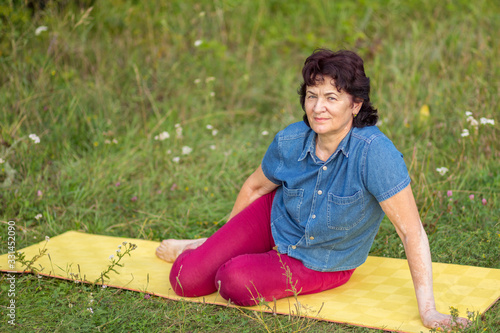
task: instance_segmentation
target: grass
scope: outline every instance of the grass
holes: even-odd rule
[[[7,221],[15,221],[17,249],[69,230],[156,240],[171,237],[193,238],[209,236],[224,223],[243,180],[257,167],[275,132],[302,117],[297,94],[303,60],[317,47],[355,49],[365,60],[365,68],[372,81],[372,99],[381,116],[381,128],[403,153],[412,178],[412,185],[430,241],[434,261],[496,268],[500,268],[500,238],[499,111],[500,47],[497,35],[500,30],[500,5],[495,1],[376,1],[244,1],[240,0],[146,2],[117,0],[109,1],[49,2],[45,9],[32,12],[23,4],[13,0],[0,5],[0,222],[0,253],[7,253]],[[28,275],[18,278],[18,323],[23,331],[266,331],[311,331],[372,332],[374,330],[265,314],[261,322],[234,309],[170,301],[119,290],[108,290]],[[371,255],[405,258],[398,238],[390,222],[384,220],[372,249]],[[471,331],[492,330],[500,325],[500,311],[498,302]],[[471,111],[475,119],[495,119],[495,124],[472,126],[464,112]],[[93,315],[87,310],[91,293],[96,301]],[[444,176],[435,171],[442,166],[450,169]],[[35,29],[42,25],[49,28],[36,36]],[[28,136],[35,133],[41,140],[37,145]],[[165,130],[171,138],[155,140]],[[193,148],[191,153],[183,154],[183,147]],[[468,128],[470,136],[460,136]]]

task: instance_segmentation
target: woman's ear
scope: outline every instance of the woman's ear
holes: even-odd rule
[[[358,114],[363,103],[363,100],[362,100],[358,102],[353,102],[352,107],[352,112],[355,117]]]

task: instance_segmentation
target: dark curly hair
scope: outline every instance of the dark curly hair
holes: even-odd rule
[[[305,113],[305,105],[304,107],[307,86],[315,86],[318,82],[322,82],[324,77],[331,77],[337,89],[349,93],[353,98],[354,102],[363,102],[360,111],[353,120],[353,127],[362,127],[376,125],[378,118],[377,110],[372,106],[369,95],[370,91],[370,79],[365,75],[363,61],[359,55],[352,51],[342,50],[336,52],[326,49],[317,49],[306,60],[302,69],[303,81],[298,91],[302,108]],[[306,114],[304,114],[303,119],[306,124],[310,127]]]

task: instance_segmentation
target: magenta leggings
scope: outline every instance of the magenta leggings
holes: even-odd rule
[[[337,287],[347,282],[351,276],[354,270],[331,272],[319,272],[307,268],[298,260],[280,253],[273,249],[275,245],[271,232],[270,223],[271,207],[275,192],[272,192],[260,198],[234,217],[196,249],[184,251],[174,263],[170,273],[170,282],[176,294],[180,296],[193,297],[208,295],[218,290],[221,296],[237,305],[248,306],[258,304],[260,300],[270,301],[290,296],[294,294],[310,294]]]

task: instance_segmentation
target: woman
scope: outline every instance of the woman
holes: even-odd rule
[[[243,306],[253,305],[262,300],[270,301],[292,295],[294,291],[304,295],[337,287],[347,282],[356,268],[365,261],[384,214],[389,217],[402,241],[406,252],[415,289],[419,312],[424,325],[428,327],[450,326],[452,317],[436,311],[433,293],[431,259],[427,237],[421,223],[410,185],[410,179],[402,156],[387,137],[375,126],[378,116],[369,99],[370,84],[365,74],[362,60],[355,52],[319,49],[306,59],[302,72],[304,81],[299,90],[301,104],[305,113],[303,121],[289,126],[277,134],[256,171],[246,180],[237,198],[228,222],[210,238],[199,240],[164,240],[157,250],[157,257],[174,262],[170,277],[171,284],[178,295],[190,297],[207,295],[218,290],[221,296]],[[466,326],[467,320],[460,317],[459,323]]]

